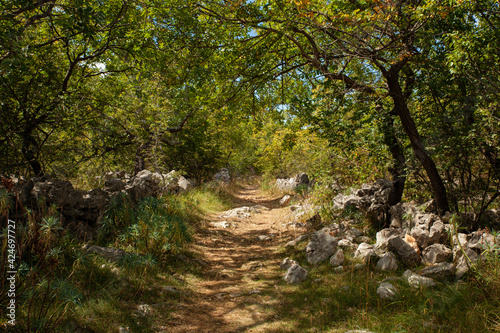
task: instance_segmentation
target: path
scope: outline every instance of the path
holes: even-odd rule
[[[284,218],[291,210],[279,207],[279,198],[265,197],[257,186],[246,185],[235,194],[235,207],[262,205],[267,209],[262,208],[260,213],[253,213],[247,218],[224,218],[220,216],[209,216],[209,222],[224,221],[235,224],[227,228],[220,228],[209,227],[197,235],[194,249],[207,264],[202,278],[192,281],[192,292],[180,302],[163,327],[168,332],[224,333],[229,332],[268,332],[277,318],[275,311],[279,301],[273,294],[275,285],[284,273],[279,270],[279,264],[283,257],[277,253],[278,245],[289,239],[282,229]],[[258,236],[270,236],[271,240],[259,240]]]

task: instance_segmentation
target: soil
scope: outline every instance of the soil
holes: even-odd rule
[[[279,298],[276,294],[275,287],[281,280],[285,272],[279,269],[279,265],[284,256],[278,252],[279,246],[294,238],[294,232],[285,230],[283,223],[289,219],[290,207],[280,207],[279,202],[281,197],[271,197],[265,194],[256,186],[246,185],[235,190],[234,207],[250,207],[258,205],[263,206],[258,212],[252,212],[249,218],[223,218],[220,214],[207,217],[206,226],[196,236],[194,250],[205,267],[201,277],[188,279],[191,291],[182,297],[160,329],[165,332],[199,332],[203,333],[248,332],[269,332],[277,329]],[[226,228],[213,226],[210,222],[221,222],[222,220],[231,224]]]

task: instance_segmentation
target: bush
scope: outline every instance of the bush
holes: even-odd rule
[[[165,198],[147,197],[143,199],[135,206],[124,197],[120,196],[115,198],[106,212],[99,238],[103,239],[107,236],[111,235],[113,240],[117,240],[123,245],[133,247],[134,251],[145,253],[159,254],[173,252],[178,252],[181,247],[191,239],[187,225],[181,217],[169,211],[169,207]]]

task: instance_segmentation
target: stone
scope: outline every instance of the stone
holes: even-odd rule
[[[452,258],[453,254],[451,249],[442,244],[433,244],[424,249],[422,253],[422,262],[425,264],[434,264],[448,261]]]
[[[409,234],[405,234],[404,241],[409,245],[419,254],[421,254],[420,248],[417,242],[414,237],[413,237]]]
[[[363,259],[363,263],[368,267],[373,268],[375,268],[377,263],[380,258],[374,251],[370,251]]]
[[[496,242],[495,237],[491,234],[488,232],[481,230],[472,233],[468,236],[470,237],[468,241],[468,247],[480,253],[485,250],[488,250],[493,248]]]
[[[252,208],[245,206],[241,207],[240,207],[229,210],[224,212],[217,217],[221,218],[248,218],[252,215],[250,213]]]
[[[425,225],[426,224],[421,224],[416,226],[410,231],[410,235],[415,239],[417,243],[420,248],[424,248],[427,247],[429,240],[429,231]]]
[[[431,245],[437,243],[441,243],[445,242],[448,237],[448,235],[446,232],[446,228],[443,222],[439,221],[435,221],[431,227],[429,232],[429,236],[428,245]]]
[[[136,202],[140,201],[142,198],[150,196],[156,196],[161,192],[160,187],[161,178],[154,174],[148,170],[142,170],[129,180],[126,185],[125,190],[133,201]]]
[[[354,241],[357,243],[367,243],[371,241],[371,238],[367,236],[361,235],[363,236],[356,237]]]
[[[302,172],[303,173],[297,174],[295,178],[295,183],[298,185],[296,186],[304,185],[308,185],[310,182],[309,178],[307,174]]]
[[[308,273],[306,270],[297,264],[293,264],[292,266],[288,268],[287,272],[284,278],[287,282],[291,284],[295,283],[299,283],[307,279]]]
[[[370,252],[374,252],[374,246],[366,243],[361,243],[356,250],[354,256],[354,258],[359,259],[364,259]]]
[[[420,256],[413,248],[400,237],[392,237],[389,241],[388,249],[394,251],[395,253],[401,260],[404,265],[409,267],[418,265],[421,261]]]
[[[288,205],[291,199],[290,195],[285,195],[279,202],[280,206],[284,207]]]
[[[387,252],[381,256],[376,265],[376,269],[378,270],[385,271],[393,271],[397,270],[398,266],[397,260],[395,255],[391,252]]]
[[[222,168],[214,175],[213,180],[217,182],[225,184],[229,184],[231,182],[231,178],[229,172],[230,171],[226,168]]]
[[[104,184],[103,190],[109,193],[113,193],[120,192],[125,189],[126,184],[120,179],[118,178],[114,178],[114,177],[106,180]]]
[[[377,293],[382,300],[393,300],[397,298],[397,289],[391,284],[383,281],[377,289]]]
[[[330,259],[330,265],[334,266],[335,267],[340,266],[344,263],[345,259],[344,253],[342,249],[338,249],[335,253]]]
[[[226,221],[221,221],[219,222],[209,222],[209,223],[212,227],[219,228],[229,228],[231,225],[232,224]]]
[[[436,264],[426,267],[419,271],[419,274],[423,276],[428,277],[439,280],[442,280],[455,275],[457,271],[456,266],[451,263],[444,262]]]
[[[480,259],[480,256],[473,250],[467,247],[465,247],[463,251],[459,250],[455,252],[453,262],[457,270],[455,276],[456,279],[460,279],[468,272],[470,268],[474,263]],[[465,256],[464,254],[465,251]]]
[[[386,250],[388,246],[389,239],[395,237],[400,236],[400,231],[392,228],[385,228],[376,233],[376,241],[375,248],[381,250]]]
[[[283,260],[280,264],[281,269],[288,270],[292,265],[297,264],[299,264],[296,261],[287,257],[288,258],[283,259]]]
[[[318,231],[314,233],[305,249],[307,259],[309,263],[314,264],[321,262],[327,259],[336,252],[337,244],[337,239],[329,234],[321,231]]]
[[[338,266],[333,269],[334,273],[342,273],[344,271],[344,267],[342,266]]]
[[[112,262],[116,262],[118,261],[127,254],[124,250],[119,249],[115,248],[102,247],[94,245],[88,246],[89,245],[85,245],[81,248],[88,252],[93,253],[95,253],[104,257],[108,260]]]
[[[347,239],[340,239],[338,243],[338,247],[342,248],[346,250],[350,250],[355,251],[358,247],[358,245],[354,244],[351,240]]]
[[[422,276],[411,271],[412,270],[408,270],[404,272],[403,277],[410,285],[411,286],[415,288],[426,287],[432,287],[436,285],[436,282],[431,278]]]
[[[183,193],[188,191],[192,189],[193,187],[193,185],[191,181],[182,176],[180,176],[178,180],[178,189],[179,193]]]

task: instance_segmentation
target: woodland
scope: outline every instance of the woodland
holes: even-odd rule
[[[302,0],[0,0],[0,171],[6,190],[12,186],[7,179],[23,180],[44,176],[70,180],[77,189],[88,190],[102,186],[106,172],[124,170],[132,176],[143,170],[165,173],[175,170],[201,188],[222,167],[241,178],[258,176],[264,189],[278,179],[305,172],[320,185],[309,194],[326,207],[336,194],[381,178],[390,179],[395,187],[388,205],[411,201],[421,203],[434,199],[439,215],[467,213],[472,216],[463,229],[494,228],[484,213],[500,206],[500,3],[493,0]],[[58,330],[71,313],[72,293],[79,288],[66,285],[73,278],[83,278],[84,258],[71,259],[63,251],[77,246],[47,216],[56,212],[48,206],[42,215],[28,211],[18,224],[40,223],[40,230],[20,241],[26,248],[26,280],[34,286],[41,282],[40,310],[29,301],[19,313],[21,323],[33,332]],[[65,300],[47,305],[55,261],[63,267],[59,288],[69,288]],[[193,204],[175,196],[167,200],[181,220],[189,221],[194,213]],[[0,214],[4,229],[15,202],[12,194],[0,188]],[[158,265],[174,265],[170,250],[157,254]],[[43,248],[47,253],[60,249],[57,260],[36,252]],[[31,274],[29,266],[44,273]],[[500,330],[498,314],[493,321]]]

